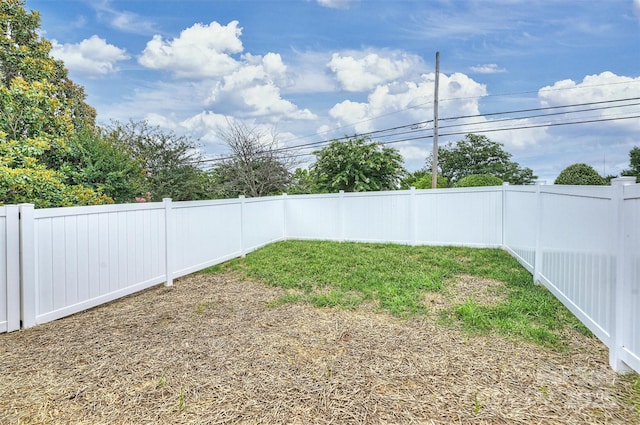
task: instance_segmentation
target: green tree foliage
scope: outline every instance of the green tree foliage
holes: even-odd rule
[[[606,181],[594,168],[586,164],[578,163],[579,164],[574,164],[567,167],[560,173],[554,182],[554,184],[563,185],[605,185]]]
[[[69,152],[68,140],[72,138],[77,128],[93,126],[95,111],[85,103],[83,90],[71,82],[61,62],[54,61],[49,55],[51,44],[37,34],[40,20],[36,12],[26,13],[23,0],[1,0],[0,5],[0,203],[15,203],[30,202],[40,207],[93,204],[111,202],[110,198],[86,186],[68,184],[62,167]]]
[[[629,152],[630,162],[630,168],[622,172],[622,176],[633,176],[640,177],[640,147],[635,147]]]
[[[69,147],[66,141],[73,136],[73,124],[62,103],[58,98],[52,95],[53,89],[51,84],[45,81],[29,83],[20,77],[15,77],[9,87],[0,86],[0,203],[33,203],[38,207],[46,207],[99,204],[113,202],[110,198],[85,186],[67,184],[65,174],[55,166],[62,164],[69,151]]]
[[[474,174],[486,174],[498,177],[504,181],[518,185],[531,183],[537,178],[531,169],[520,167],[518,163],[511,161],[511,154],[505,151],[502,144],[492,141],[483,135],[467,134],[464,139],[452,144],[439,148],[438,155],[439,166],[442,175],[454,184],[463,177]]]
[[[57,61],[50,57],[51,43],[38,34],[38,29],[40,25],[40,14],[36,11],[27,12],[24,8],[25,0],[0,0],[0,86],[9,87],[14,78],[20,77],[28,83],[37,82],[47,82],[51,84],[51,95],[55,97],[65,106],[67,114],[75,128],[81,128],[94,125],[96,116],[95,109],[85,103],[86,96],[82,87],[75,84],[68,77],[68,73],[62,61]]]
[[[111,198],[117,203],[127,203],[134,202],[136,198],[146,200],[149,186],[144,164],[135,158],[131,148],[122,141],[115,138],[105,137],[103,130],[85,128],[76,134],[69,144],[70,149],[63,168],[67,183],[85,186],[102,192]]]
[[[402,164],[403,160],[399,152],[392,148],[384,147],[379,143],[370,141],[369,137],[359,137],[355,136],[344,142],[334,141],[328,146],[314,153],[318,160],[310,167],[315,177],[319,190],[325,192],[336,192],[342,190],[346,192],[375,191],[397,189],[401,180],[407,173]]]
[[[185,136],[179,136],[171,132],[164,131],[157,127],[150,126],[146,121],[137,122],[131,121],[125,124],[116,122],[103,134],[104,142],[117,148],[128,149],[134,160],[141,165],[145,180],[144,184],[149,194],[143,197],[147,200],[159,201],[168,197],[177,201],[206,199],[211,197],[211,176],[197,166],[201,160],[198,144]],[[136,182],[136,176],[132,175]]]
[[[454,186],[455,187],[469,187],[492,186],[499,186],[503,184],[503,180],[498,177],[490,175],[484,174],[471,174],[473,175],[468,175],[458,180]]]
[[[407,175],[406,177],[401,180],[400,187],[402,189],[408,189],[411,187],[415,187],[417,189],[432,189],[432,174],[425,168],[423,168]],[[449,184],[448,180],[440,175],[437,175],[437,188],[447,188]]]
[[[318,192],[313,174],[309,170],[300,168],[296,168],[290,178],[289,184],[287,188],[287,194],[309,194]]]
[[[290,170],[294,164],[291,154],[277,149],[277,137],[274,132],[269,136],[256,127],[251,128],[241,122],[235,122],[229,121],[226,128],[219,128],[218,135],[225,141],[231,152],[229,158],[220,161],[214,170],[214,174],[217,185],[218,197],[228,198],[243,195],[251,197],[258,197],[286,192],[290,178]]]

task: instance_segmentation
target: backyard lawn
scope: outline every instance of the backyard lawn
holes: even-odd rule
[[[502,250],[449,247],[412,247],[396,245],[290,241],[272,244],[246,256],[177,280],[172,288],[160,286],[54,322],[0,336],[0,424],[60,423],[93,424],[183,423],[450,424],[514,423],[529,424],[640,423],[640,378],[635,374],[621,376],[609,369],[607,349],[546,290],[531,283],[531,275]]]

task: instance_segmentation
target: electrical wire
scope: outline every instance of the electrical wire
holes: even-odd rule
[[[493,116],[550,110],[564,109],[585,106],[599,105],[640,100],[640,96],[627,98],[593,102],[586,102],[574,104],[495,112],[483,114],[465,115],[441,118],[441,121],[450,121],[478,117]],[[495,120],[471,123],[465,123],[440,126],[440,128],[451,128],[476,125],[485,125],[494,124],[499,122],[520,121],[525,119],[538,118],[619,108],[640,105],[640,103],[629,103],[631,104],[612,105],[581,109],[507,118]],[[381,139],[422,132],[426,129],[420,127],[433,122],[433,120],[426,120],[356,135],[368,137],[375,136]],[[542,127],[546,126],[550,127],[562,125],[581,124],[615,120],[607,118],[551,124],[545,124],[477,130],[440,134],[442,136],[460,135],[461,134],[503,131]],[[324,140],[274,149],[273,153],[278,153],[295,150],[314,148],[334,142],[351,138],[351,136]],[[390,141],[380,141],[381,144],[396,143],[430,138],[434,136],[422,135],[418,137],[411,137]],[[234,156],[222,156],[224,157],[209,158],[194,162],[199,164],[213,162],[217,162],[232,159]],[[404,132],[384,134],[403,129],[412,129]],[[311,152],[303,155],[312,155]],[[630,119],[625,117],[620,119]]]

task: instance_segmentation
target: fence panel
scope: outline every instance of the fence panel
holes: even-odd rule
[[[4,206],[0,208],[0,332],[10,332],[19,329],[20,325],[20,311],[19,307],[20,303],[19,270],[19,236],[18,206]]]
[[[593,332],[608,346],[611,330],[611,296],[614,289],[616,269],[616,231],[612,215],[612,203],[613,191],[611,187],[548,187],[542,186],[540,190],[540,221],[543,225],[540,230],[540,239],[539,244],[542,264],[536,266],[542,282]]]
[[[251,198],[244,200],[243,213],[243,246],[244,254],[259,248],[267,244],[284,239],[285,232],[284,197],[279,196],[277,197]]]
[[[164,208],[161,203],[146,204],[40,209],[33,211],[33,223],[23,223],[23,226],[32,226],[33,246],[34,282],[25,284],[32,287],[35,299],[31,306],[34,310],[34,324],[48,322],[118,298],[164,281],[166,277],[165,272]]]
[[[392,191],[388,192],[353,193],[345,194],[342,199],[342,223],[343,233],[342,238],[349,241],[393,243],[408,244],[413,242],[412,231],[412,199],[410,191]]]
[[[624,204],[623,208],[625,245],[624,245],[626,273],[627,279],[622,289],[622,301],[626,303],[624,310],[631,316],[622,320],[625,332],[622,336],[623,348],[621,354],[621,359],[636,371],[640,373],[640,184],[624,187]]]
[[[205,268],[242,255],[242,208],[241,201],[237,199],[232,200],[172,202],[173,214],[173,229],[171,254],[174,260],[173,277],[176,278]]]
[[[538,225],[537,206],[538,199],[536,186],[504,186],[504,216],[503,245],[530,273],[534,273],[536,239],[536,230]]]
[[[341,198],[344,196],[340,194],[328,194],[324,195],[295,195],[287,196],[285,204],[286,230],[285,238],[304,240],[342,240],[341,212]]]
[[[484,247],[502,247],[502,187],[486,187],[484,188],[445,189],[420,190],[416,192],[416,243],[427,245],[458,245]]]

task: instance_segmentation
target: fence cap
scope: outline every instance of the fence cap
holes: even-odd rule
[[[621,177],[618,177],[611,180],[611,185],[614,186],[625,185],[636,184],[637,180],[637,177],[633,176],[625,176]]]

